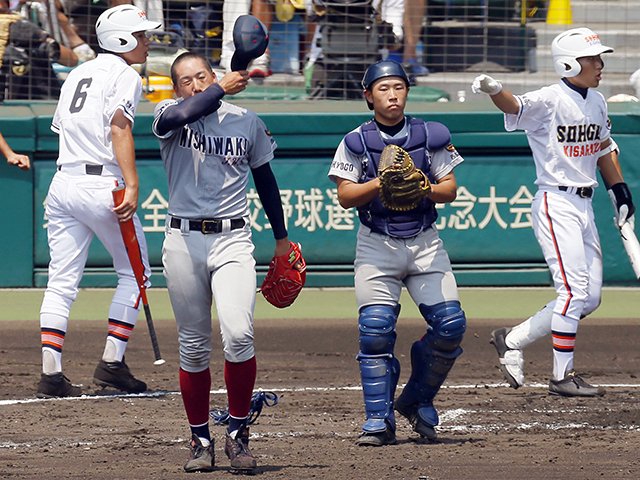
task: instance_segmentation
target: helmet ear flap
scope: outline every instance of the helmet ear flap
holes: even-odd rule
[[[565,56],[561,57],[554,58],[554,67],[557,74],[562,77],[568,78],[577,76],[581,71],[581,66],[577,59],[570,57]]]

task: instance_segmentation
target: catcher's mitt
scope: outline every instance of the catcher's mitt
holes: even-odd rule
[[[270,263],[267,274],[261,286],[260,290],[267,301],[276,307],[283,308],[290,306],[296,299],[305,284],[306,276],[306,263],[301,253],[300,246],[291,242],[290,241],[289,250],[286,254],[278,256],[274,256]]]
[[[426,175],[416,167],[408,152],[396,145],[387,145],[382,151],[378,167],[378,176],[380,180],[380,191],[379,196],[382,203],[387,209],[398,211],[406,211],[416,208],[431,189],[431,185]]]

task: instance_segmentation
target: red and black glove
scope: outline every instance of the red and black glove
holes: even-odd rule
[[[267,274],[261,286],[260,290],[267,301],[278,308],[284,308],[289,306],[294,303],[305,283],[306,277],[306,263],[301,253],[300,245],[290,242],[288,251],[285,255],[274,256],[270,263]]]

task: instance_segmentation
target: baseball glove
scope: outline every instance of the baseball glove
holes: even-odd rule
[[[406,211],[416,208],[431,189],[431,185],[426,175],[421,170],[417,169],[408,152],[396,145],[387,145],[382,151],[378,167],[378,176],[380,180],[380,191],[379,196],[382,203],[387,209],[395,211]]]
[[[297,298],[305,283],[306,277],[306,263],[301,253],[300,246],[291,242],[290,241],[289,250],[286,254],[278,256],[274,256],[270,263],[267,274],[261,286],[260,290],[267,301],[278,308],[284,308],[290,306]]]

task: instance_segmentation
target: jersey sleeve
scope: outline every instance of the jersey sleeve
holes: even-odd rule
[[[178,130],[169,130],[165,135],[160,135],[157,130],[157,125],[160,118],[167,108],[174,105],[178,104],[178,101],[175,99],[167,99],[160,102],[155,106],[154,111],[154,118],[152,126],[152,131],[155,136],[161,139],[165,139],[170,137]]]
[[[536,131],[544,129],[548,127],[553,113],[553,107],[547,99],[542,90],[538,90],[521,95],[513,95],[520,106],[518,114],[505,114],[504,119],[505,129],[508,131],[523,130]]]
[[[349,151],[346,147],[344,139],[343,139],[338,146],[334,155],[328,174],[329,179],[335,183],[337,183],[338,179],[344,179],[358,183],[361,175],[364,156],[358,156]]]
[[[253,120],[253,127],[251,130],[253,133],[253,139],[250,138],[249,165],[251,169],[257,168],[272,160],[274,157],[274,152],[277,147],[275,140],[262,120],[255,114],[251,112]]]
[[[142,86],[141,79],[137,72],[131,68],[126,68],[119,77],[115,79],[115,84],[107,96],[105,106],[106,112],[110,122],[118,109],[120,109],[133,126],[137,107],[142,93]]]
[[[463,158],[459,153],[453,144],[449,143],[447,146],[432,153],[431,166],[430,168],[432,176],[437,180],[439,180],[453,171],[453,169],[465,160]]]

